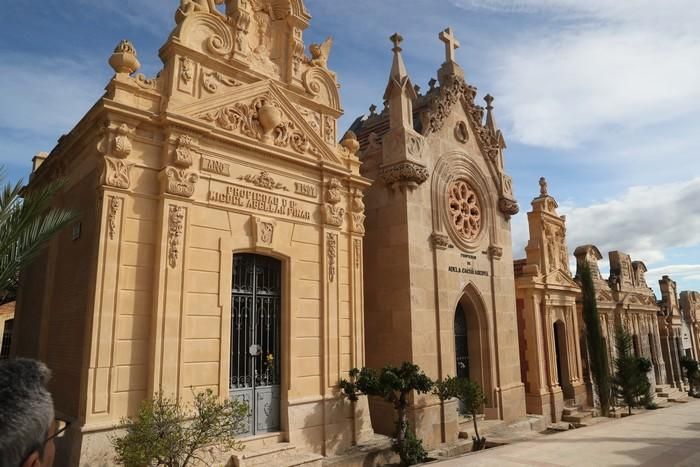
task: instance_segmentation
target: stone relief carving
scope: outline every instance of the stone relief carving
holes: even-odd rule
[[[352,209],[353,232],[363,234],[365,233],[365,228],[364,223],[366,216],[364,215],[365,205],[363,199],[364,196],[361,190],[355,189],[353,194]]]
[[[185,208],[181,206],[170,205],[169,209],[168,224],[168,255],[169,265],[174,269],[177,265],[180,253],[180,240],[184,232]]]
[[[309,148],[309,142],[307,137],[292,121],[284,120],[281,108],[266,97],[261,97],[256,99],[249,104],[239,103],[211,112],[200,115],[200,118],[213,123],[221,129],[238,132],[245,136],[257,139],[264,143],[284,148],[288,147],[299,153],[305,153]]]
[[[130,174],[134,164],[121,159],[108,156],[105,156],[102,178],[102,183],[107,186],[123,189],[129,189],[131,184]]]
[[[118,197],[112,196],[109,197],[108,216],[108,234],[110,239],[113,240],[115,236],[117,227],[117,218],[121,204],[121,201]]]
[[[462,121],[458,121],[455,126],[454,133],[456,140],[461,143],[465,143],[469,140],[469,135],[468,128],[466,122]]]
[[[257,247],[264,247],[268,248],[272,247],[276,222],[272,219],[254,217],[255,235],[255,239]]]
[[[137,53],[135,48],[131,42],[127,40],[121,40],[110,57],[109,62],[110,66],[114,69],[116,73],[130,75],[138,71],[141,65],[137,57]]]
[[[444,250],[448,248],[449,244],[449,239],[447,235],[440,233],[433,233],[431,236],[431,241],[435,249]]]
[[[329,282],[334,282],[336,274],[337,245],[337,236],[332,233],[327,233],[327,244],[328,252],[327,250],[328,272],[328,276]]]
[[[265,171],[261,171],[259,175],[250,175],[250,174],[238,177],[239,180],[242,180],[261,188],[264,188],[272,190],[276,190],[289,191],[289,189],[281,183],[277,182],[269,173]]]
[[[209,93],[216,93],[220,86],[231,87],[235,87],[243,85],[243,83],[237,80],[227,77],[219,72],[202,70],[202,88]]]
[[[188,85],[194,77],[194,64],[193,60],[187,57],[181,57],[180,74],[180,78],[184,84]]]
[[[139,87],[143,89],[152,90],[157,90],[159,86],[159,76],[152,78],[148,78],[143,74],[139,73],[132,78],[137,85]]]
[[[324,69],[328,69],[328,61],[333,44],[333,37],[328,37],[322,44],[315,43],[311,44],[309,49],[312,58],[307,58],[305,62],[314,67],[319,67]]]
[[[194,194],[196,182],[199,180],[199,176],[195,173],[173,167],[169,167],[165,169],[166,183],[165,191],[170,194],[189,198]]]
[[[472,241],[478,236],[481,231],[481,222],[482,222],[480,201],[476,193],[467,181],[459,178],[448,185],[447,194],[448,211],[452,221],[452,225],[456,232],[463,240]]]
[[[311,110],[307,108],[300,105],[295,104],[296,109],[302,116],[312,129],[319,135],[321,135],[321,129],[322,117],[320,113]]]
[[[333,117],[329,116],[324,116],[324,136],[326,143],[331,144],[331,145],[335,143],[335,121]]]
[[[362,249],[361,239],[355,239],[354,242],[354,247],[355,267],[356,269],[360,269],[361,265]]]
[[[190,167],[193,163],[193,156],[198,154],[195,150],[196,142],[190,135],[180,135],[175,142],[176,147],[175,148],[173,161],[177,165],[184,167]]]
[[[134,134],[134,129],[125,124],[121,124],[116,130],[117,134],[114,141],[114,145],[112,149],[112,154],[117,157],[122,158],[126,158],[131,154],[133,147],[129,137]]]
[[[502,258],[503,254],[503,248],[498,246],[493,245],[489,247],[488,252],[489,256],[494,259],[498,260]]]
[[[399,163],[380,168],[380,176],[384,183],[393,187],[397,185],[402,187],[406,186],[410,188],[414,188],[423,183],[429,178],[429,171],[425,166],[411,161],[404,161]]]
[[[500,198],[499,201],[499,210],[505,214],[509,216],[516,215],[519,211],[519,207],[517,201],[509,198]]]
[[[204,13],[213,14],[221,16],[216,6],[223,4],[225,0],[180,0],[181,6],[176,10],[175,20],[178,25],[182,23],[190,14],[199,12]]]
[[[342,226],[345,214],[345,209],[339,206],[339,204],[342,200],[341,190],[342,186],[341,182],[336,178],[332,178],[328,183],[326,193],[326,203],[324,207],[324,222],[329,225],[340,227]]]

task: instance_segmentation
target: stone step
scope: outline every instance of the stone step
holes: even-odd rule
[[[289,443],[276,443],[278,444],[252,449],[245,449],[238,453],[233,454],[226,467],[251,467],[264,466],[295,467],[299,466],[312,467],[323,467],[323,456],[317,454],[304,452],[297,450],[295,446]]]
[[[668,402],[681,403],[687,403],[689,399],[687,394],[679,393],[668,398]]]
[[[578,411],[569,414],[563,415],[561,419],[564,422],[571,423],[575,425],[584,425],[592,420],[592,411]]]

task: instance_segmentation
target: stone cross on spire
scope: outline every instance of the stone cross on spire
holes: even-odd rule
[[[403,37],[398,33],[394,33],[390,38],[391,42],[394,44],[394,48],[391,51],[398,52],[402,51],[400,45],[403,41]]]
[[[450,26],[443,31],[439,35],[440,40],[445,43],[446,51],[446,62],[455,62],[455,51],[461,45],[453,33]]]

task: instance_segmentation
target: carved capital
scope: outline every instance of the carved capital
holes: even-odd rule
[[[342,227],[345,215],[345,209],[339,206],[334,206],[327,203],[324,207],[324,222],[328,225],[338,227]]]
[[[386,184],[392,187],[398,186],[402,188],[406,187],[413,189],[425,182],[429,178],[430,174],[427,168],[421,164],[410,161],[403,161],[398,163],[387,166],[383,166],[380,170],[380,177]]]
[[[134,164],[122,159],[108,156],[105,156],[103,170],[101,180],[103,185],[116,188],[129,190],[131,186],[131,169],[133,168]]]
[[[173,167],[168,167],[163,171],[164,191],[167,193],[188,198],[193,196],[196,182],[199,180],[199,176],[195,173],[186,171],[186,170]]]

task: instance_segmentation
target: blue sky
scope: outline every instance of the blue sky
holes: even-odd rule
[[[595,243],[606,258],[608,250],[622,250],[647,263],[649,284],[658,290],[657,279],[668,273],[678,282],[679,290],[700,288],[700,83],[700,11],[695,0],[586,0],[305,0],[313,19],[305,38],[307,44],[333,34],[335,41],[329,65],[338,73],[346,116],[341,120],[344,129],[373,103],[380,105],[392,58],[388,37],[398,30],[404,37],[404,55],[412,80],[424,88],[444,59],[444,46],[437,38],[439,31],[450,25],[462,44],[456,55],[470,83],[478,87],[480,100],[487,92],[495,96],[496,116],[509,144],[505,159],[523,212],[513,219],[514,256],[523,257],[529,201],[538,193],[538,177],[547,176],[551,193],[559,200],[561,214],[567,214],[569,250],[581,244]],[[67,132],[101,95],[113,72],[106,62],[117,41],[127,37],[136,45],[144,74],[153,75],[161,68],[157,52],[174,25],[173,16],[179,0],[45,0],[41,2],[4,2],[0,25],[0,157],[12,180],[27,175],[33,154],[51,149],[60,135]]]

